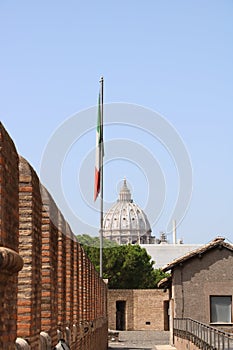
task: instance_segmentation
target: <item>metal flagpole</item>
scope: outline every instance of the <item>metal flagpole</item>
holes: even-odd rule
[[[100,109],[101,113],[100,124],[100,132],[101,136],[100,145],[100,236],[99,234],[100,242],[100,276],[102,279],[103,275],[103,97],[104,79],[102,76],[100,79],[100,91],[101,95],[100,102],[101,104]]]

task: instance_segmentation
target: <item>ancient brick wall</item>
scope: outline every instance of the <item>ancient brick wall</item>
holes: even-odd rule
[[[40,186],[38,177],[26,160],[20,157],[19,162],[19,253],[24,261],[24,266],[18,275],[18,333],[23,338],[30,339],[32,347],[39,346],[39,336],[41,329],[41,317],[37,317],[41,314],[42,284],[42,238],[41,234],[42,218],[42,202],[40,194]]]
[[[114,330],[117,328],[116,323],[116,311],[117,313],[116,304],[117,301],[125,301],[125,330],[168,330],[168,318],[167,314],[168,310],[165,306],[169,299],[168,291],[153,289],[149,290],[108,290],[108,306],[109,324],[109,328]]]
[[[14,349],[16,338],[19,349],[22,343],[30,349],[46,349],[49,343],[49,348],[53,348],[61,337],[67,341],[72,349],[90,350],[94,349],[107,350],[107,318],[106,297],[107,287],[85,255],[84,251],[77,241],[74,234],[65,220],[48,191],[41,185],[37,175],[28,162],[24,158],[18,156],[12,141],[0,123],[0,273],[0,349]]]
[[[14,349],[14,341],[16,337],[17,326],[16,322],[17,314],[17,273],[22,267],[22,260],[17,253],[18,251],[18,232],[19,228],[18,213],[18,156],[13,143],[0,122],[0,349]]]
[[[0,219],[1,229],[0,242],[1,246],[7,247],[17,251],[18,249],[18,215],[18,178],[19,174],[18,167],[18,156],[13,142],[4,128],[0,122],[0,191]]]

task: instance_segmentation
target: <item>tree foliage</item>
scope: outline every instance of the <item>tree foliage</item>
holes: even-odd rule
[[[152,261],[145,248],[138,245],[115,245],[117,244],[112,245],[112,241],[108,241],[111,247],[103,249],[103,278],[108,279],[108,284],[110,289],[152,289],[157,287],[157,283],[163,278],[168,275],[164,273],[160,270],[156,270],[153,268],[154,262]],[[81,242],[89,258],[94,265],[97,271],[99,271],[99,239],[96,237],[89,240],[88,235],[85,235],[84,240]],[[86,240],[89,244],[82,243]]]
[[[95,237],[90,236],[87,234],[83,234],[81,235],[77,235],[76,237],[79,243],[85,247],[87,247],[86,246],[99,248],[100,244],[99,238],[95,236]],[[103,247],[105,248],[114,247],[112,246],[117,246],[119,245],[115,242],[103,238]]]

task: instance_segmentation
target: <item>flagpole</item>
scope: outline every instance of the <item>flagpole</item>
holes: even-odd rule
[[[100,154],[100,202],[100,250],[100,276],[102,279],[103,275],[103,94],[104,84],[104,80],[103,75],[100,79],[100,87],[101,97],[100,101],[101,105],[101,115],[100,126],[101,132],[100,130],[101,135]]]

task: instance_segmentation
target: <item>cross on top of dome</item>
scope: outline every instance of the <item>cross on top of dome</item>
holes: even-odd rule
[[[119,193],[119,197],[118,201],[121,201],[132,202],[131,195],[131,193],[127,185],[126,178],[124,178],[123,186],[122,187]]]

